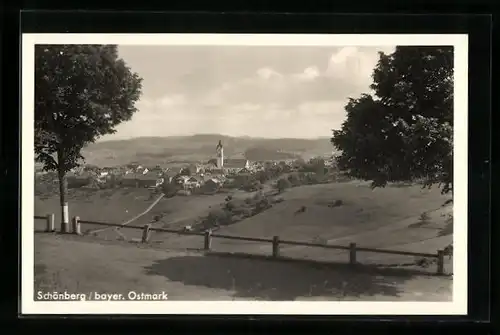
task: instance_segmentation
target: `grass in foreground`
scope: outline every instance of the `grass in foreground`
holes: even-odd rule
[[[345,266],[331,267],[327,268],[289,262],[277,262],[251,258],[212,256],[198,253],[140,248],[123,243],[111,242],[104,244],[96,243],[101,241],[86,236],[77,240],[55,235],[35,234],[35,291],[66,291],[76,293],[87,293],[93,291],[104,293],[121,293],[126,294],[130,291],[149,293],[165,291],[171,300],[357,300],[374,300],[439,301],[451,299],[451,279],[443,277],[433,277],[416,275],[409,272],[371,271],[352,270]]]

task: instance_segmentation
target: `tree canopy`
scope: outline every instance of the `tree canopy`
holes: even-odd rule
[[[292,186],[289,180],[284,178],[282,178],[277,181],[277,185],[276,186],[277,188],[280,193],[282,192],[286,189],[291,187]]]
[[[372,74],[373,82],[370,88],[374,91],[374,95],[364,94],[357,98],[350,98],[346,106],[347,118],[339,130],[334,130],[331,142],[340,152],[336,162],[339,168],[346,171],[353,177],[372,181],[372,187],[383,187],[389,182],[422,180],[425,187],[439,184],[443,193],[452,191],[453,171],[453,47],[419,46],[398,47],[392,54],[379,53],[379,61]]]
[[[80,153],[86,144],[93,142],[102,135],[114,133],[117,125],[130,119],[137,110],[135,104],[141,96],[142,78],[128,68],[123,60],[119,59],[116,45],[36,45],[35,50],[35,159],[43,164],[44,171],[57,171],[62,215],[62,231],[67,231],[69,222],[66,198],[67,188],[66,173],[79,165],[84,158]]]
[[[46,170],[54,170],[64,173],[79,165],[79,161],[82,159],[81,150],[87,143],[95,141],[99,136],[115,133],[115,126],[130,119],[137,110],[135,104],[141,95],[142,79],[128,68],[123,60],[118,58],[117,46],[113,45],[36,45],[35,50],[35,153],[37,161],[41,162]]]

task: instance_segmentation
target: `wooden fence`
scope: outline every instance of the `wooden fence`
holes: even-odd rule
[[[272,243],[272,256],[276,258],[280,257],[280,245],[288,245],[314,247],[349,251],[349,264],[357,264],[357,252],[367,252],[420,257],[433,258],[437,258],[437,274],[444,275],[444,258],[445,254],[444,250],[438,250],[436,254],[430,253],[422,253],[381,249],[358,247],[355,243],[351,243],[347,246],[334,245],[313,243],[309,242],[281,240],[278,236],[274,236],[272,239],[215,234],[210,229],[203,232],[195,232],[162,228],[153,228],[150,223],[143,226],[134,226],[104,222],[82,220],[77,216],[72,219],[71,229],[73,234],[81,235],[81,223],[85,224],[100,225],[110,227],[134,229],[142,230],[142,234],[141,243],[149,243],[150,231],[186,235],[204,236],[204,250],[208,251],[211,250],[211,242],[213,238],[227,239],[254,242]],[[46,216],[35,216],[34,219],[46,220],[46,232],[55,232],[54,218],[54,214],[50,214]],[[64,230],[64,225],[61,224],[61,232],[68,233]]]

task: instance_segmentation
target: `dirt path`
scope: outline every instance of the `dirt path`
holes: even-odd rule
[[[120,224],[123,226],[125,226],[131,223],[146,214],[153,209],[156,204],[164,197],[164,194],[161,194],[146,210],[130,219]],[[117,231],[121,228],[119,227],[107,227],[101,229],[90,231],[89,234],[94,234],[105,231],[113,229]]]

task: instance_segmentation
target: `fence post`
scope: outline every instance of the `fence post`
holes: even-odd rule
[[[81,228],[79,220],[81,219],[77,216],[75,216],[72,221],[72,226],[73,233],[77,235],[81,235]]]
[[[47,221],[46,231],[49,232],[54,232],[55,230],[55,216],[52,212],[52,214],[48,214],[46,219]]]
[[[444,250],[438,250],[437,255],[437,274],[441,275],[444,274]]]
[[[142,243],[147,243],[149,241],[150,229],[151,225],[149,224],[145,224],[147,225],[144,225],[142,237]]]
[[[349,262],[352,266],[353,265],[357,263],[356,256],[356,243],[350,243],[349,247],[350,247],[349,258]]]
[[[207,251],[211,249],[211,235],[212,233],[211,229],[209,229],[205,231],[204,236],[204,250],[208,250]]]
[[[272,248],[272,254],[275,258],[279,257],[279,236],[275,236],[273,237]]]

